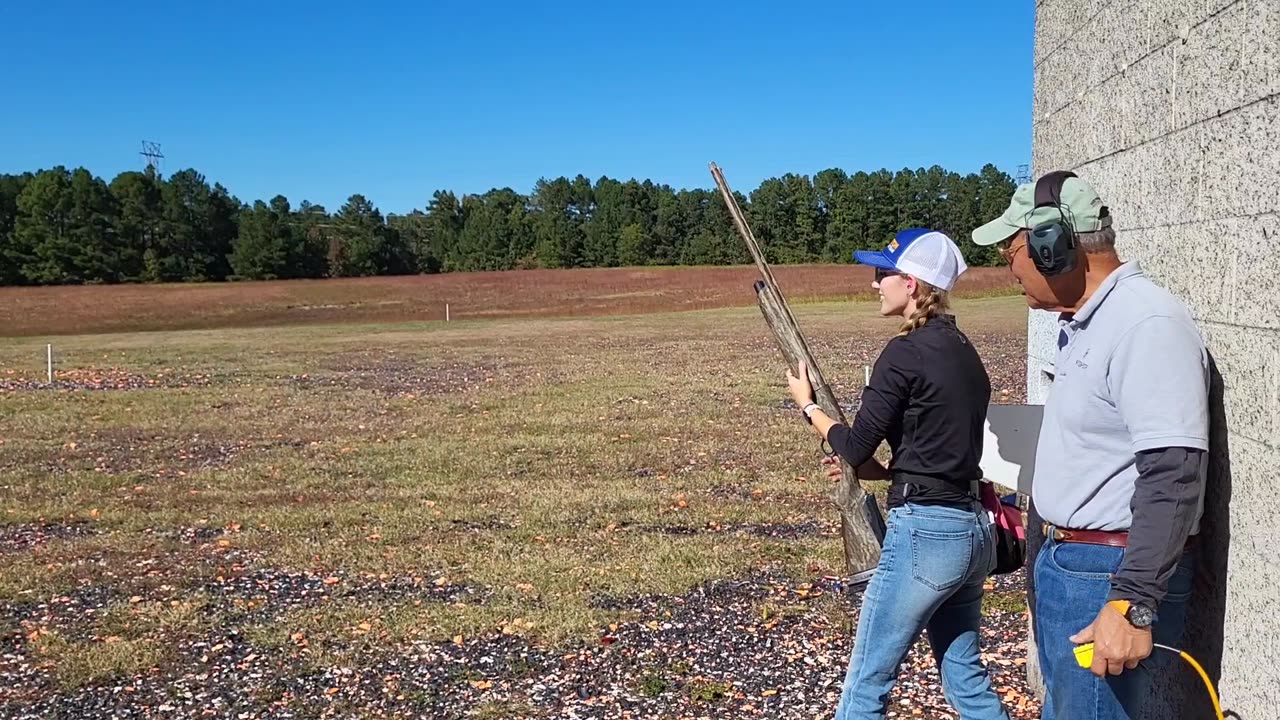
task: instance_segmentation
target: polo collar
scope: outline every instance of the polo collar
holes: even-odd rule
[[[1100,306],[1113,289],[1121,282],[1129,278],[1142,275],[1143,272],[1139,261],[1133,260],[1124,263],[1107,276],[1087,302],[1073,314],[1064,314],[1063,320],[1074,326],[1078,326],[1087,322]]]

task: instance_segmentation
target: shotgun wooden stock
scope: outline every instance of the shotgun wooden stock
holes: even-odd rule
[[[759,307],[780,351],[793,373],[798,372],[798,364],[802,359],[808,368],[815,395],[815,401],[827,415],[841,423],[847,422],[843,412],[811,352],[749,226],[720,169],[712,162],[710,169],[738,231],[746,243],[763,277],[754,285]],[[863,490],[853,468],[841,458],[843,476],[830,498],[840,513],[843,543],[847,568],[854,583],[868,581],[878,562],[885,531],[885,521],[874,497]]]

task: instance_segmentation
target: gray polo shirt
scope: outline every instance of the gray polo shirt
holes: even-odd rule
[[[1035,465],[1032,494],[1038,512],[1048,523],[1067,528],[1115,531],[1129,529],[1132,517],[1130,505],[1138,472],[1135,455],[1140,452],[1169,446],[1208,450],[1208,398],[1209,376],[1208,354],[1198,330],[1185,306],[1172,294],[1147,279],[1137,262],[1126,263],[1109,275],[1081,309],[1061,318],[1054,377],[1045,406]],[[1197,531],[1203,504],[1204,475],[1202,471],[1200,497],[1193,533]]]

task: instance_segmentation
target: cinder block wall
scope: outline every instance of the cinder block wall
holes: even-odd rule
[[[1033,176],[1055,169],[1072,169],[1097,187],[1114,212],[1122,257],[1139,260],[1149,275],[1187,301],[1216,361],[1213,455],[1203,551],[1187,648],[1218,678],[1224,706],[1248,718],[1280,718],[1280,393],[1280,0],[1039,0],[1035,13]],[[1192,670],[1175,664],[1172,676],[1157,690],[1152,718],[1212,717]],[[1049,314],[1032,311],[1028,327],[1028,386],[1030,402],[1044,402],[1055,348],[1056,322]]]

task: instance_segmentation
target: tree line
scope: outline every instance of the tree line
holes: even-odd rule
[[[365,276],[461,271],[653,265],[718,265],[751,261],[717,190],[677,189],[650,181],[574,178],[543,179],[526,195],[507,188],[463,196],[437,190],[424,207],[403,215],[383,215],[370,200],[356,193],[335,213],[305,200],[295,207],[282,195],[248,205],[192,168],[164,177],[152,170],[123,172],[108,183],[83,168],[58,167],[33,173],[0,175],[0,285],[244,280]],[[939,167],[848,173],[839,169],[769,179],[738,200],[771,263],[850,262],[854,249],[881,249],[897,230],[913,227],[942,229],[956,239],[970,265],[994,265],[994,252],[968,241],[969,230],[1003,211],[1014,188],[1013,178],[991,164],[965,176]]]

